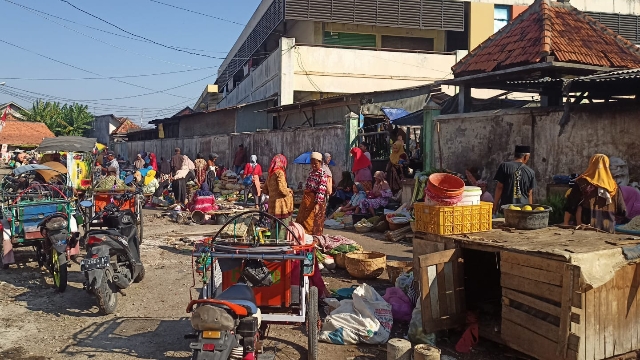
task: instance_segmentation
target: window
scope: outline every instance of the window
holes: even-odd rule
[[[498,31],[508,24],[510,17],[511,7],[502,5],[494,5],[494,33]]]
[[[367,34],[349,33],[335,32],[325,31],[324,34],[323,44],[328,45],[348,46],[359,47],[376,47],[376,34]]]

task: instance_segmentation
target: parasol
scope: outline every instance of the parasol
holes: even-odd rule
[[[295,164],[310,164],[311,156],[311,152],[306,152],[297,157],[293,162]],[[329,164],[330,166],[334,166],[336,165],[334,161],[332,159]]]
[[[47,166],[52,169],[42,169],[35,171],[43,177],[45,181],[49,182],[53,178],[61,174],[67,174],[67,168],[62,164],[58,162],[52,161],[51,162],[47,162],[41,165]]]

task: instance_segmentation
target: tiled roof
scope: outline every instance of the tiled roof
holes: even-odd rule
[[[498,32],[486,40],[459,62],[452,67],[453,73],[457,77],[534,64],[544,61],[546,56],[555,56],[555,61],[612,68],[640,68],[640,51],[635,45],[609,29],[601,23],[576,9],[569,4],[548,0],[536,0],[531,6]]]
[[[39,145],[44,138],[51,138],[55,136],[44,123],[36,122],[20,121],[11,119],[7,119],[4,126],[0,131],[0,144],[17,145]]]
[[[112,135],[121,134],[125,134],[131,131],[138,130],[141,128],[129,119],[125,117],[126,118],[120,118],[121,125],[118,126],[112,133]]]

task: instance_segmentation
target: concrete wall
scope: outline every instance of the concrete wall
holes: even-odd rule
[[[236,128],[235,132],[250,132],[260,130],[268,130],[273,129],[272,115],[268,114],[264,111],[260,111],[268,108],[274,105],[274,100],[268,100],[260,102],[246,105],[237,109],[236,118]]]
[[[120,125],[118,121],[111,115],[104,115],[100,116],[94,116],[93,127],[85,132],[85,137],[97,138],[97,141],[102,144],[108,145],[110,140],[110,134]]]
[[[205,113],[200,113],[187,116],[180,120],[179,127],[179,131],[180,137],[189,137],[209,135],[228,134],[236,131],[236,109],[230,109],[228,110],[222,110]]]
[[[640,129],[637,118],[640,107],[629,105],[592,104],[581,106],[572,112],[571,120],[560,137],[559,121],[564,111],[559,108],[548,108],[505,110],[490,112],[437,116],[436,121],[440,122],[443,167],[463,173],[466,168],[474,166],[486,168],[486,179],[491,180],[499,164],[503,161],[511,159],[516,144],[531,145],[533,153],[530,165],[535,171],[539,187],[534,193],[537,199],[546,196],[546,184],[551,182],[553,175],[562,174],[580,173],[585,170],[592,154],[603,153],[610,157],[620,157],[628,162],[631,178],[636,181],[640,180],[640,148],[637,140],[640,136]],[[433,147],[435,155],[435,164],[439,166],[439,155],[436,135],[433,136]],[[495,184],[490,180],[491,189]]]
[[[250,154],[257,155],[258,161],[266,172],[274,155],[281,153],[285,155],[289,161],[287,176],[289,184],[297,184],[305,181],[310,169],[309,165],[301,165],[293,164],[293,160],[302,153],[309,151],[329,152],[333,155],[333,159],[337,165],[331,168],[337,183],[340,179],[341,173],[345,168],[346,161],[345,140],[345,126],[334,126],[320,128],[306,128],[238,134],[175,139],[161,139],[145,141],[120,143],[116,145],[115,151],[121,154],[136,154],[142,151],[153,152],[160,158],[162,156],[166,158],[172,155],[174,148],[179,147],[183,153],[193,158],[199,152],[207,157],[209,153],[217,153],[219,157],[219,163],[229,167],[239,144],[244,144]]]

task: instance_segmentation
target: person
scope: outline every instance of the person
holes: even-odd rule
[[[386,180],[385,181],[386,175],[383,171],[378,171],[374,174],[375,184],[371,192],[369,192],[367,198],[361,201],[360,206],[362,213],[368,213],[372,215],[370,216],[375,216],[375,210],[379,208],[387,205],[389,200],[393,195],[390,186]]]
[[[112,150],[107,153],[107,161],[106,165],[107,169],[110,168],[115,168],[117,174],[121,173],[120,172],[120,167],[118,162],[116,159],[115,154]]]
[[[297,223],[301,224],[307,234],[318,236],[323,235],[323,229],[325,217],[325,212],[327,192],[327,176],[322,167],[322,154],[316,152],[312,152],[311,157],[311,171],[306,181],[302,202],[300,206],[296,220]]]
[[[205,181],[201,186],[199,190],[195,193],[189,206],[189,211],[200,211],[204,213],[208,213],[212,211],[218,210],[218,206],[216,204],[214,194],[210,190],[208,185]]]
[[[329,195],[333,194],[334,191],[333,186],[333,182],[332,173],[329,167],[330,162],[331,164],[332,157],[330,153],[325,153],[323,157],[323,165],[322,167],[324,171],[327,176],[327,185],[328,193]]]
[[[530,158],[530,146],[517,145],[515,148],[514,161],[504,162],[499,166],[494,178],[497,182],[493,209],[494,213],[498,213],[501,205],[516,204],[533,204],[533,190],[536,185],[535,174],[533,170],[526,165]]]
[[[632,220],[632,219],[640,215],[640,190],[634,187],[630,186],[620,186],[625,204],[627,213],[626,216],[628,220]]]
[[[483,202],[488,202],[492,203],[494,202],[494,198],[493,197],[489,191],[487,191],[487,182],[483,180],[479,180],[476,184],[481,190],[482,194],[480,200]]]
[[[189,171],[189,174],[187,182],[191,181],[195,181],[199,187],[200,185],[196,177],[195,172],[195,164],[187,155],[183,155],[183,162],[186,164]]]
[[[371,161],[371,155],[369,151],[368,150],[368,143],[364,142],[361,142],[359,145],[359,147],[367,158]]]
[[[243,165],[247,163],[246,158],[246,152],[243,144],[240,144],[234,156],[233,167],[234,165],[234,172],[239,175],[242,170]]]
[[[137,157],[138,158],[134,161],[134,165],[137,170],[139,170],[145,167],[145,162],[143,158],[142,159],[142,154],[138,154]]]
[[[174,150],[174,154],[171,159],[171,170],[174,174],[178,171],[182,169],[182,163],[184,159],[183,154],[182,156],[180,148],[175,148]]]
[[[354,184],[350,171],[343,171],[341,180],[336,186],[334,194],[331,195],[329,201],[329,206],[330,210],[337,208],[345,204],[353,196],[354,192],[353,188]]]
[[[588,169],[576,179],[567,198],[565,209],[564,223],[568,225],[572,215],[575,215],[577,225],[585,224],[606,232],[614,233],[616,223],[621,223],[626,215],[626,206],[622,194],[609,169],[609,160],[607,156],[602,154],[596,154],[591,157]]]
[[[387,181],[393,194],[396,193],[402,189],[402,185],[401,181],[404,178],[403,169],[404,164],[408,161],[408,157],[404,150],[404,142],[401,140],[397,140],[392,146],[390,157],[386,169],[388,176]]]
[[[107,175],[100,180],[96,186],[96,190],[107,190],[109,191],[114,190],[125,190],[127,187],[123,180],[120,179],[118,175],[119,173],[118,169],[114,167],[108,167],[107,170]]]
[[[150,168],[142,180],[143,180],[143,194],[154,194],[160,185],[157,179],[156,178],[156,171],[152,169],[149,167]]]
[[[267,181],[263,189],[264,194],[269,196],[268,205],[268,213],[281,220],[286,224],[290,222],[293,212],[294,205],[293,196],[293,191],[288,188],[286,177],[287,160],[285,156],[281,154],[277,154],[272,160],[269,168]]]
[[[254,198],[255,204],[258,208],[260,204],[261,188],[260,177],[262,174],[262,170],[261,166],[257,162],[257,155],[251,155],[249,163],[246,164],[244,170],[244,179],[250,178],[252,179],[251,192]]]
[[[171,175],[171,165],[169,161],[164,159],[164,157],[161,157],[160,170],[160,178],[161,182],[162,182],[169,179]]]
[[[103,150],[99,152],[96,158],[96,162],[95,164],[99,166],[103,166],[104,164],[104,160],[106,156],[106,149],[103,149]]]
[[[195,172],[195,176],[199,184],[202,184],[206,182],[207,168],[208,168],[207,163],[203,156],[199,153],[198,153],[196,157],[196,159],[194,163]]]
[[[187,203],[187,189],[186,184],[190,181],[195,179],[193,172],[189,168],[189,164],[190,160],[185,156],[186,160],[183,158],[181,169],[178,170],[173,178],[172,188],[174,195],[175,200],[177,204],[183,205]]]
[[[347,205],[340,207],[339,212],[352,212],[356,213],[361,209],[361,205],[362,201],[366,200],[367,196],[366,192],[362,184],[356,182],[352,187],[352,192],[353,194],[349,201]]]
[[[149,156],[149,166],[151,166],[153,170],[157,172],[158,171],[158,167],[157,160],[155,153],[150,153]]]
[[[370,191],[372,187],[371,161],[363,153],[362,149],[358,148],[351,148],[350,153],[353,158],[352,172],[355,174],[354,178],[355,182],[360,182],[364,187],[366,191]]]
[[[219,155],[215,154],[210,154],[209,157],[208,162],[207,160],[208,169],[206,177],[206,181],[210,189],[214,189],[215,181],[217,177],[217,168],[216,161]]]

